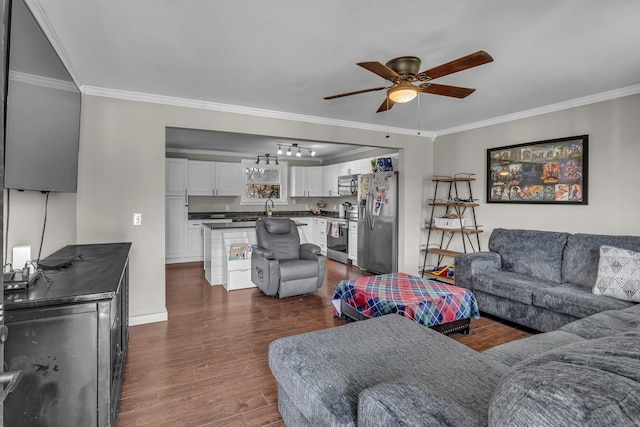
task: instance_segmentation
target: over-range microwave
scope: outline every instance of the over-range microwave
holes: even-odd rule
[[[353,196],[357,195],[358,183],[358,175],[345,175],[338,177],[338,194],[341,196]]]

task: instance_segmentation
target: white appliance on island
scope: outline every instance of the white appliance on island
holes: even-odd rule
[[[232,244],[245,243],[250,246],[256,243],[256,237],[255,228],[248,227],[226,228],[215,228],[219,224],[204,224],[204,263],[205,277],[210,285],[223,285],[227,291],[255,287],[251,280],[251,264],[250,251],[246,259],[230,260],[230,248]]]
[[[213,223],[203,223],[204,237],[203,241],[204,251],[204,262],[205,278],[210,285],[222,285],[228,291],[256,287],[251,281],[251,252],[246,253],[246,257],[239,257],[232,253],[232,245],[246,244],[250,247],[258,242],[257,241],[254,222]],[[309,218],[292,218],[297,224],[302,244],[307,242],[306,234],[303,229],[309,224]]]

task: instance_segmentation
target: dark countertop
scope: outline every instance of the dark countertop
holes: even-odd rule
[[[128,258],[131,243],[119,243],[75,245],[69,245],[41,260],[41,264],[54,265],[61,263],[71,261],[71,266],[60,270],[44,272],[53,282],[48,282],[41,276],[28,290],[20,291],[5,291],[5,309],[10,310],[24,308],[52,306],[78,302],[96,301],[114,298]]]
[[[232,229],[251,228],[255,228],[255,221],[236,221],[238,222],[214,223],[204,223],[203,226],[207,227],[213,230],[224,229]],[[296,226],[307,226],[308,224],[300,222],[296,222]]]
[[[188,215],[188,220],[228,219],[238,222],[247,221],[256,221],[258,218],[267,217],[265,212],[257,211],[259,212],[190,212]],[[321,211],[321,215],[315,215],[308,211],[273,211],[272,216],[275,217],[315,217],[317,216],[331,218],[338,218],[338,212],[328,211]]]

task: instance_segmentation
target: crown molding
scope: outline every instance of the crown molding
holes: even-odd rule
[[[81,88],[74,69],[67,53],[56,32],[54,31],[50,21],[41,4],[41,0],[33,0],[29,1],[25,1],[25,4],[32,14],[55,51],[71,77],[77,88]]]
[[[291,113],[241,106],[166,96],[104,88],[93,86],[83,85],[80,90],[86,95],[149,103],[224,112],[276,119],[350,128],[379,132],[433,138],[435,134],[426,131],[418,132],[412,129],[400,128],[334,119]]]
[[[9,71],[9,80],[26,84],[71,92],[79,93],[77,86],[72,82],[46,77],[15,71]]]
[[[626,87],[596,94],[575,99],[546,106],[523,111],[469,124],[437,131],[434,132],[435,137],[455,133],[471,130],[484,127],[522,119],[573,108],[623,97],[633,95],[640,93],[640,84]]]

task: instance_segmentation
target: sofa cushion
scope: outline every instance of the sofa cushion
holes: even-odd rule
[[[640,237],[634,236],[617,236],[605,235],[583,234],[578,233],[570,236],[568,240],[564,253],[562,267],[562,281],[581,285],[587,288],[592,289],[595,284],[598,268],[600,253],[600,246],[606,245],[640,252]]]
[[[478,427],[486,426],[489,402],[497,382],[484,382],[477,373],[469,372],[459,376],[455,370],[451,375],[436,375],[432,372],[390,381],[364,390],[359,396],[358,409],[358,427],[402,426],[407,427],[439,426]]]
[[[534,290],[541,288],[545,288],[560,284],[512,272],[502,271],[497,272],[477,274],[473,279],[473,289],[493,295],[530,305],[532,304],[532,295]]]
[[[559,286],[538,289],[534,290],[532,299],[533,305],[553,311],[569,315],[578,318],[583,318],[604,311],[622,309],[630,306],[634,303],[618,300],[610,297],[595,295],[589,290],[580,285],[566,283]]]
[[[595,285],[592,292],[597,295],[604,295],[628,301],[640,302],[640,252],[603,245],[600,249],[600,254],[598,272]]]
[[[574,334],[587,339],[594,339],[604,337],[635,330],[640,329],[640,305],[636,304],[635,306],[622,310],[612,310],[603,312],[577,320],[561,327],[559,330]]]
[[[529,426],[533,424],[544,426],[626,426],[637,425],[640,418],[640,336],[631,334],[626,336],[608,337],[571,344],[528,359],[514,366],[501,379],[489,406],[489,426]]]
[[[534,335],[490,348],[482,353],[484,357],[488,357],[492,359],[510,366],[520,362],[528,358],[557,348],[567,344],[584,341],[584,338],[568,332],[560,331],[554,331],[550,332]]]
[[[633,305],[629,307],[622,310],[624,312],[634,313],[635,314],[640,315],[640,304],[633,304]]]
[[[549,281],[561,282],[562,257],[569,233],[530,230],[504,229],[498,228],[493,230],[489,240],[489,251],[500,253],[502,260],[502,268],[507,271],[518,273]]]

